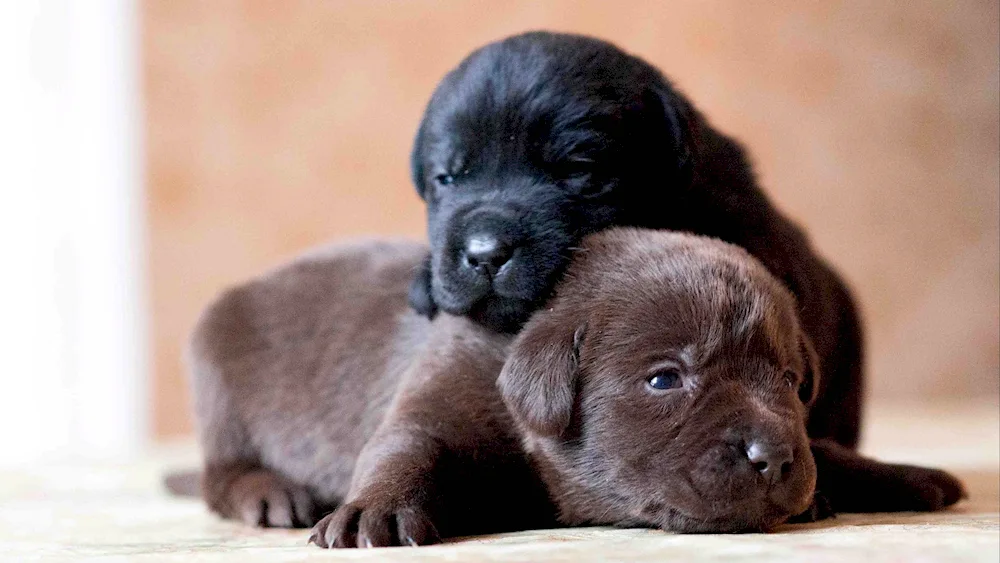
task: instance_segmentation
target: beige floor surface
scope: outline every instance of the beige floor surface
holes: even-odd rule
[[[196,458],[191,445],[158,449],[154,454],[131,463],[61,462],[0,471],[0,560],[19,561],[289,561],[382,560],[387,561],[527,561],[531,562],[769,560],[794,561],[1000,561],[1000,413],[995,403],[974,406],[948,407],[885,406],[871,409],[863,450],[884,459],[936,465],[954,471],[966,481],[971,497],[956,507],[938,514],[842,515],[831,521],[808,525],[788,526],[769,534],[683,536],[654,530],[591,528],[536,531],[465,539],[434,547],[369,550],[325,551],[306,544],[308,531],[260,531],[213,518],[198,501],[169,498],[158,485],[165,468],[190,465]]]

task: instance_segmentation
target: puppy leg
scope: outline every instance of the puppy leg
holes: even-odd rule
[[[223,517],[238,520],[252,526],[290,528],[311,526],[316,522],[322,509],[307,489],[284,478],[257,461],[257,452],[250,441],[244,428],[230,408],[230,401],[218,393],[210,408],[203,409],[201,440],[205,456],[205,464],[202,479],[202,495],[209,508]]]
[[[833,512],[870,512],[937,511],[955,503],[967,496],[961,481],[941,470],[907,465],[882,463],[862,456],[832,440],[813,440],[811,447],[816,463],[818,476],[817,491],[828,499]]]
[[[263,466],[258,460],[258,454],[232,406],[231,395],[223,390],[216,370],[204,364],[196,364],[195,379],[200,436],[205,462],[201,485],[202,496],[209,508],[223,517],[242,521],[250,526],[292,528],[312,526],[318,518],[321,508],[307,489],[291,482]]]
[[[503,467],[500,461],[519,454],[519,442],[511,435],[506,412],[496,395],[495,380],[503,364],[506,339],[464,318],[441,315],[435,321],[431,336],[418,359],[401,374],[397,394],[379,426],[360,452],[345,503],[315,526],[310,541],[322,547],[365,547],[422,545],[438,542],[439,532],[449,534],[482,524],[472,509],[479,508],[466,491],[495,486],[491,482],[475,483],[478,467]],[[504,469],[498,469],[499,481],[507,477]]]
[[[348,501],[334,512],[321,520],[314,528],[309,541],[321,547],[362,547],[413,546],[434,543],[440,539],[433,523],[431,502],[435,495],[433,476],[442,451],[432,438],[405,424],[393,424],[381,429],[366,445],[359,458]]]
[[[844,446],[856,448],[859,441],[864,384],[863,380],[864,350],[863,327],[853,299],[848,289],[835,273],[824,264],[820,263],[816,275],[821,276],[820,287],[826,286],[825,297],[831,309],[839,312],[835,327],[816,327],[811,335],[835,340],[826,344],[827,352],[824,371],[821,377],[823,391],[811,409],[808,422],[808,435],[818,439],[832,439]]]

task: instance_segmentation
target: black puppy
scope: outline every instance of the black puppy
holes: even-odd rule
[[[772,206],[758,187],[744,152],[736,142],[713,129],[695,108],[652,66],[606,42],[582,36],[536,32],[511,37],[476,50],[445,77],[433,94],[418,132],[412,156],[413,179],[420,195],[427,202],[431,251],[410,288],[410,305],[430,317],[438,310],[467,316],[501,332],[515,332],[546,298],[566,267],[572,249],[584,235],[618,224],[679,230],[714,236],[744,247],[793,290],[803,323],[816,348],[824,372],[830,375],[808,422],[811,438],[831,438],[851,448],[857,444],[862,383],[862,333],[851,296],[837,275],[813,252],[801,231]]]

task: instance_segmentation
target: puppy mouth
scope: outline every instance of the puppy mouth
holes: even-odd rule
[[[768,531],[807,509],[808,503],[800,507],[799,494],[794,495],[796,501],[789,498],[773,497],[773,491],[767,488],[756,489],[751,487],[739,498],[715,499],[700,492],[690,480],[682,479],[692,497],[687,501],[669,502],[664,499],[645,502],[640,512],[642,516],[661,529],[683,533],[760,533]],[[808,494],[803,494],[802,499],[812,499],[813,488],[809,487]]]
[[[451,256],[439,261],[431,277],[432,296],[440,309],[450,314],[485,318],[496,316],[504,318],[503,323],[522,323],[539,302],[546,296],[545,288],[554,270],[544,267],[532,258],[534,248],[520,247],[511,259],[496,269],[487,272],[461,266],[460,258]]]
[[[487,279],[476,280],[470,283],[464,283],[460,284],[439,282],[441,276],[434,276],[432,286],[433,297],[435,301],[442,310],[453,315],[467,315],[478,305],[483,301],[488,299],[495,294],[491,280]]]
[[[763,502],[759,510],[743,514],[734,514],[722,517],[700,518],[692,516],[672,507],[661,513],[656,524],[661,529],[674,532],[695,534],[704,533],[765,533],[789,519],[792,515],[782,508],[772,503]]]
[[[533,301],[503,295],[491,289],[480,292],[472,299],[460,300],[450,297],[442,299],[440,295],[435,295],[442,310],[450,314],[467,316],[485,326],[502,333],[516,333],[527,319],[534,308]]]

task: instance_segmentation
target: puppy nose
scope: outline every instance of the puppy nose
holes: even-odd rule
[[[746,453],[749,461],[755,470],[761,474],[769,485],[773,485],[781,481],[791,470],[793,455],[791,447],[784,444],[775,444],[758,441],[753,441],[747,446]]]
[[[465,242],[465,260],[468,266],[479,272],[492,276],[496,275],[497,271],[509,260],[513,252],[513,247],[493,235],[485,234],[475,234],[468,237]]]

